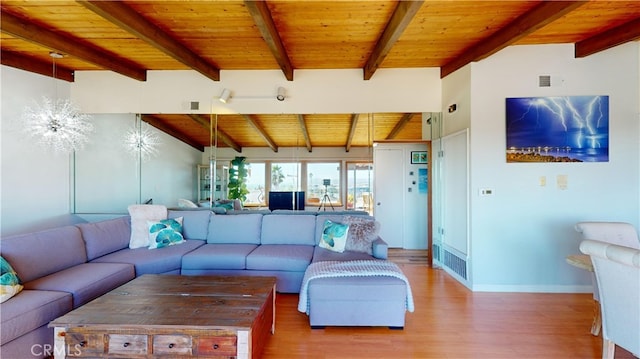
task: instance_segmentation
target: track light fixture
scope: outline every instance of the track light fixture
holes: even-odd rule
[[[277,92],[276,100],[277,99],[279,101],[284,101],[285,97],[285,89],[282,87],[278,87]]]
[[[231,93],[229,89],[225,88],[224,88],[219,98],[219,101],[226,104],[229,100],[231,96]]]
[[[267,96],[232,96],[231,90],[224,88],[218,98],[219,101],[225,104],[229,102],[232,97],[235,99],[273,99],[273,95]],[[286,89],[283,87],[278,87],[277,92],[275,98],[279,101],[284,101],[286,98]]]

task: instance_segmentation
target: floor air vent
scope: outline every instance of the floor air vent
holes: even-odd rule
[[[445,249],[444,254],[444,265],[449,268],[455,273],[457,274],[465,280],[467,279],[467,274],[466,261]]]

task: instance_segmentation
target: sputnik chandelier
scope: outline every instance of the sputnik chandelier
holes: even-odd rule
[[[80,113],[78,109],[67,99],[60,99],[52,100],[44,96],[41,104],[31,108],[27,108],[24,115],[25,132],[36,141],[39,145],[48,149],[52,149],[57,153],[68,153],[82,149],[89,139],[89,135],[93,130],[93,125],[88,122],[90,116]]]
[[[36,143],[45,148],[50,149],[58,153],[68,153],[82,149],[89,139],[89,135],[93,132],[93,126],[89,121],[91,117],[80,112],[78,108],[68,99],[51,99],[45,96],[42,100],[42,104],[36,104],[32,107],[27,108],[23,115],[23,128],[27,135],[33,139]],[[50,55],[53,60],[53,76],[55,85],[56,73],[56,67],[55,60],[64,56],[51,51]]]
[[[148,127],[144,126],[139,114],[136,117],[136,122],[134,127],[129,129],[126,134],[124,144],[129,153],[142,160],[147,160],[156,155],[161,142],[159,137],[152,131]]]

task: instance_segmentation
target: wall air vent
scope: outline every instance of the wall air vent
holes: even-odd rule
[[[195,101],[191,101],[193,102],[190,102],[190,109],[193,110],[199,110],[199,102]]]
[[[445,249],[444,254],[444,265],[450,269],[455,273],[465,280],[467,280],[467,269],[466,264],[467,266],[466,260],[459,257],[453,253]]]
[[[541,75],[540,74],[538,84],[539,82],[539,87],[551,87],[551,76],[549,75]]]

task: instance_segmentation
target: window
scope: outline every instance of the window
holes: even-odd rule
[[[299,191],[301,187],[300,179],[301,179],[301,163],[271,163],[271,184],[270,191]]]
[[[249,193],[243,205],[248,206],[266,206],[265,175],[265,163],[247,163],[247,179],[246,183]]]
[[[341,205],[341,167],[340,162],[331,162],[327,163],[307,163],[307,180],[306,193],[307,203],[311,205],[323,205],[328,204],[337,205]]]
[[[372,214],[373,210],[373,198],[372,194],[373,174],[373,163],[367,162],[369,163],[347,163],[347,200],[346,209],[351,210],[364,210]]]

